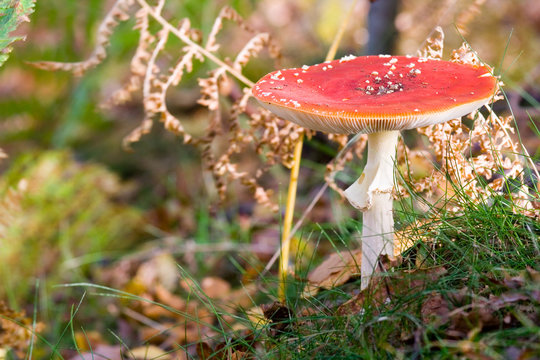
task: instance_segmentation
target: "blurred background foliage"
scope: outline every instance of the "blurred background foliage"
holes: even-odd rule
[[[39,278],[44,285],[87,279],[89,264],[101,264],[116,257],[119,251],[128,249],[141,231],[142,213],[135,208],[120,204],[119,201],[132,191],[132,187],[125,183],[121,183],[117,175],[100,165],[87,162],[83,164],[76,162],[68,151],[45,151],[37,153],[29,153],[19,156],[0,180],[0,234],[2,245],[0,256],[0,271],[1,279],[0,298],[10,297],[13,306],[34,288],[33,278]]]
[[[0,287],[0,298],[7,297],[15,308],[29,306],[36,278],[48,278],[47,283],[70,282],[93,277],[91,269],[130,251],[141,248],[147,240],[167,238],[176,246],[190,239],[200,243],[228,241],[278,248],[280,217],[255,204],[245,190],[233,186],[232,197],[219,204],[212,180],[206,172],[197,151],[157,126],[128,152],[121,148],[122,138],[138,125],[143,115],[140,97],[120,107],[103,107],[104,103],[129,77],[129,63],[138,39],[133,19],[121,24],[112,37],[106,61],[80,79],[68,73],[42,71],[26,64],[32,61],[78,61],[90,55],[99,22],[112,4],[113,0],[61,1],[38,1],[31,22],[23,25],[20,31],[28,34],[27,41],[17,43],[11,56],[0,70],[0,146],[10,157],[0,162],[0,199],[0,281],[8,286]],[[534,129],[540,119],[540,2],[536,0],[440,0],[401,0],[395,22],[398,35],[394,54],[414,54],[436,25],[442,25],[446,33],[445,58],[466,39],[485,62],[494,66],[508,86],[506,90],[524,142],[530,153],[540,157],[540,138]],[[323,60],[337,30],[351,5],[351,0],[186,0],[167,2],[165,14],[178,19],[188,17],[193,25],[207,34],[222,6],[231,5],[257,30],[270,32],[282,48],[281,66],[285,67],[316,63]],[[168,106],[192,132],[207,125],[208,111],[196,103],[199,96],[197,81],[212,66],[206,62],[185,76],[180,86],[168,92]],[[337,150],[315,136],[306,146],[299,190],[299,209],[304,208],[322,182],[325,166]],[[369,38],[366,19],[370,4],[368,0],[359,0],[354,8],[352,17],[337,55],[364,54]],[[336,200],[336,194],[326,194],[309,218],[312,228],[323,228],[330,223],[346,234],[351,225],[344,220],[358,215]],[[226,26],[220,38],[224,39],[220,52],[223,58],[234,57],[246,37],[233,26]],[[265,57],[250,62],[244,72],[253,81],[273,69],[272,60]],[[247,264],[251,260],[236,256],[215,261],[212,271],[225,274]],[[272,172],[277,200],[282,203],[286,192],[287,170],[277,166]],[[461,32],[455,26],[457,20],[474,12],[474,4],[482,4]],[[200,270],[208,259],[200,255],[193,263],[183,259],[194,270]],[[269,256],[266,252],[258,257],[265,262]],[[247,269],[241,276],[253,276]]]
[[[90,161],[102,164],[124,180],[131,181],[135,190],[127,198],[128,202],[146,212],[146,220],[164,230],[186,234],[192,232],[200,209],[208,209],[209,204],[216,204],[215,194],[200,164],[200,154],[157,126],[150,135],[135,144],[133,153],[121,149],[121,140],[142,118],[142,107],[138,98],[123,106],[103,108],[103,104],[128,77],[128,63],[138,39],[132,19],[120,24],[112,38],[109,55],[105,62],[80,79],[68,73],[37,70],[26,63],[39,60],[78,61],[88,56],[94,43],[97,26],[114,1],[93,0],[84,2],[59,2],[38,1],[31,23],[24,24],[21,31],[28,34],[27,41],[16,44],[15,52],[0,72],[0,143],[9,156],[0,166],[4,172],[17,163],[18,156],[26,153],[24,163],[38,162],[39,156],[29,156],[53,149],[62,149],[78,162]],[[442,25],[447,35],[445,47],[447,57],[450,50],[459,47],[464,37],[487,63],[494,65],[509,85],[507,90],[529,150],[533,154],[538,151],[538,137],[533,132],[526,110],[538,122],[538,102],[540,71],[539,59],[540,5],[536,0],[507,1],[487,0],[475,14],[474,4],[482,1],[457,0],[436,2],[401,0],[395,23],[398,33],[395,54],[414,53],[437,24]],[[166,13],[178,18],[187,17],[207,34],[222,5],[231,5],[258,30],[269,31],[283,48],[282,67],[320,62],[351,4],[350,0],[331,1],[285,0],[260,1],[240,0],[233,1],[188,0],[179,2],[166,2]],[[199,95],[196,81],[211,65],[204,63],[187,75],[180,87],[172,90],[168,96],[169,106],[179,118],[194,129],[205,125],[208,113],[195,102]],[[368,38],[366,17],[370,6],[368,1],[358,1],[337,55],[364,53]],[[335,150],[315,139],[307,147],[304,172],[319,173],[300,188],[300,193],[308,193],[310,187],[321,183],[323,164]],[[226,26],[221,38],[226,39],[220,51],[224,58],[233,56],[243,42],[235,40],[241,35],[233,26]],[[245,75],[254,80],[272,69],[271,61],[264,59],[250,62]],[[234,209],[245,208],[248,196],[239,194],[237,199],[230,199],[228,206]],[[460,34],[455,27],[456,20],[471,15],[467,30]],[[278,169],[273,172],[278,178],[278,194],[283,194],[285,170]],[[15,169],[8,172],[13,178]]]

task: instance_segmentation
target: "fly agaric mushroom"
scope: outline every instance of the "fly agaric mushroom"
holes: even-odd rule
[[[255,98],[267,109],[279,116],[307,128],[330,133],[343,133],[347,134],[368,133],[368,158],[363,173],[344,193],[353,206],[363,212],[362,249],[361,273],[362,277],[362,289],[366,287],[381,254],[393,255],[393,236],[392,193],[394,177],[393,166],[399,130],[410,129],[436,124],[466,115],[488,103],[497,90],[498,81],[489,67],[470,65],[417,57],[387,55],[356,57],[352,56],[311,66],[280,70],[266,75],[256,83],[252,91]]]

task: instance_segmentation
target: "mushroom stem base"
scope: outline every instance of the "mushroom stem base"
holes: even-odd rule
[[[392,193],[377,193],[372,195],[372,207],[363,213],[362,248],[361,273],[361,289],[366,288],[369,284],[370,279],[378,264],[378,259],[380,255],[394,256],[394,237],[393,239],[394,224],[392,212]]]
[[[362,289],[366,288],[375,269],[379,255],[387,254],[393,258],[393,233],[394,229],[392,209],[393,204],[392,195],[394,176],[394,160],[399,132],[394,131],[383,132],[368,134],[368,158],[364,171],[358,180],[353,183],[345,192],[345,196],[353,206],[363,212],[362,253],[361,276]]]

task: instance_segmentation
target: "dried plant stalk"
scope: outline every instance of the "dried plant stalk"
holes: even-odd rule
[[[134,4],[134,0],[117,0],[100,25],[98,30],[96,44],[95,48],[89,58],[83,61],[79,62],[66,63],[45,61],[32,63],[33,66],[46,70],[54,71],[56,70],[71,71],[77,76],[81,76],[87,71],[99,65],[107,56],[107,48],[110,43],[110,38],[120,22],[130,19],[129,9]]]

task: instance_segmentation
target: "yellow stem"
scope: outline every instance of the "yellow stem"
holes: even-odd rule
[[[357,1],[356,0],[351,3],[351,4],[346,17],[342,23],[335,36],[333,40],[333,42],[327,54],[325,61],[330,61],[334,59],[340,42],[345,32],[345,31],[355,7]]]
[[[280,261],[279,274],[280,278],[279,297],[282,302],[284,302],[286,293],[286,283],[288,271],[291,238],[290,231],[291,230],[295,204],[296,194],[300,164],[304,133],[302,132],[294,147],[293,160],[293,164],[291,169],[286,206],[283,224],[282,240],[280,256]]]
[[[303,142],[303,133],[295,145],[293,157],[293,166],[291,169],[289,185],[285,212],[282,233],[280,253],[279,279],[280,283],[279,290],[279,298],[281,302],[285,302],[286,288],[290,249],[290,245],[292,234],[290,234],[292,225],[296,196],[297,183],[300,165]],[[356,4],[357,0],[353,0],[346,17],[338,30],[326,57],[326,61],[333,60],[350,18]]]

